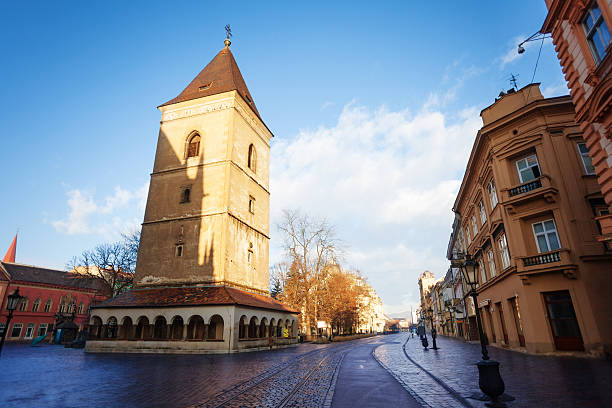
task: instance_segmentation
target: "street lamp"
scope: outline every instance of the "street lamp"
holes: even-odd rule
[[[430,318],[431,325],[432,329],[431,328],[432,342],[432,349],[437,350],[438,350],[438,348],[436,342],[436,332],[433,319],[433,310],[430,306],[427,311],[428,311]]]
[[[476,286],[478,282],[478,263],[467,253],[461,267],[465,280],[471,288],[470,294],[474,303],[477,323],[481,346],[482,360],[476,363],[479,371],[479,388],[495,403],[498,397],[503,394],[505,387],[499,371],[499,363],[489,359],[488,352],[486,346],[477,299]]]
[[[17,288],[13,294],[7,296],[6,307],[8,311],[8,315],[5,328],[2,333],[2,336],[0,340],[0,354],[2,349],[5,339],[7,333],[9,329],[9,325],[13,315],[14,309],[15,311],[19,303],[23,297],[19,295],[19,288]]]

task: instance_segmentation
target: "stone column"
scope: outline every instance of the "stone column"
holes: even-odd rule
[[[181,340],[184,341],[186,340],[187,336],[187,329],[188,325],[187,324],[183,324],[183,328]]]
[[[208,334],[209,326],[208,324],[204,324],[204,332],[203,339],[205,342],[208,338]]]

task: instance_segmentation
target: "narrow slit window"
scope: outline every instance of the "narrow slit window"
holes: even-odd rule
[[[175,253],[176,257],[182,257],[183,253],[183,246],[182,244],[178,244],[177,246],[176,244]]]
[[[249,196],[249,212],[252,214],[254,214],[255,210],[255,198],[251,196]]]
[[[257,158],[255,148],[253,144],[250,144],[248,152],[248,166],[254,173],[256,170],[256,164]]]
[[[181,198],[180,203],[186,203],[190,202],[191,187],[184,187],[181,193]]]

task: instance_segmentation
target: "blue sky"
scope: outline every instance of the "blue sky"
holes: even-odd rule
[[[399,312],[417,302],[416,276],[426,268],[441,277],[446,267],[444,256],[452,220],[450,205],[460,182],[475,134],[480,125],[479,111],[492,103],[499,90],[510,88],[509,74],[519,74],[519,87],[530,83],[540,44],[533,42],[519,58],[515,44],[540,29],[546,13],[544,0],[504,2],[354,2],[229,2],[3,2],[0,6],[2,109],[4,115],[0,141],[3,198],[0,204],[0,251],[4,252],[19,229],[17,262],[62,268],[68,259],[99,243],[116,239],[120,233],[141,223],[147,185],[152,167],[160,115],[155,107],[176,96],[223,46],[225,24],[230,23],[234,34],[231,47],[263,119],[276,136],[272,145],[271,203],[273,223],[283,208],[297,208],[330,219],[347,245],[346,263],[361,270],[380,294],[389,312]],[[550,39],[545,41],[535,78],[547,97],[568,94]],[[271,263],[279,260],[278,235],[273,227]]]

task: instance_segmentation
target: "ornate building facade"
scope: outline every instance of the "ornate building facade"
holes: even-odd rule
[[[610,74],[612,70],[611,42],[610,27],[612,27],[612,0],[545,0],[549,11],[541,31],[541,33],[551,33],[576,111],[576,120],[583,134],[585,145],[585,153],[590,155],[594,167],[593,171],[601,188],[606,205],[601,207],[595,215],[600,227],[598,239],[612,245],[612,80]]]
[[[612,253],[607,245],[596,239],[600,233],[593,215],[605,204],[594,174],[591,158],[584,151],[585,143],[582,130],[574,120],[574,108],[570,96],[543,99],[538,84],[531,84],[517,91],[511,90],[481,112],[483,126],[477,134],[464,177],[453,208],[460,221],[452,234],[463,247],[456,250],[474,256],[479,266],[478,302],[488,342],[504,347],[522,349],[537,353],[560,351],[584,351],[598,355],[609,354],[612,350],[612,319],[609,313],[609,289],[612,285]],[[472,316],[470,305],[466,304],[468,317]]]
[[[269,236],[269,166],[271,133],[261,118],[229,47],[231,42],[226,38],[225,46],[215,57],[177,97],[159,107],[162,114],[156,154],[143,225],[133,289],[96,307],[92,315],[92,339],[87,342],[87,351],[106,352],[223,353],[289,345],[296,342],[298,313],[269,296],[268,254]]]

